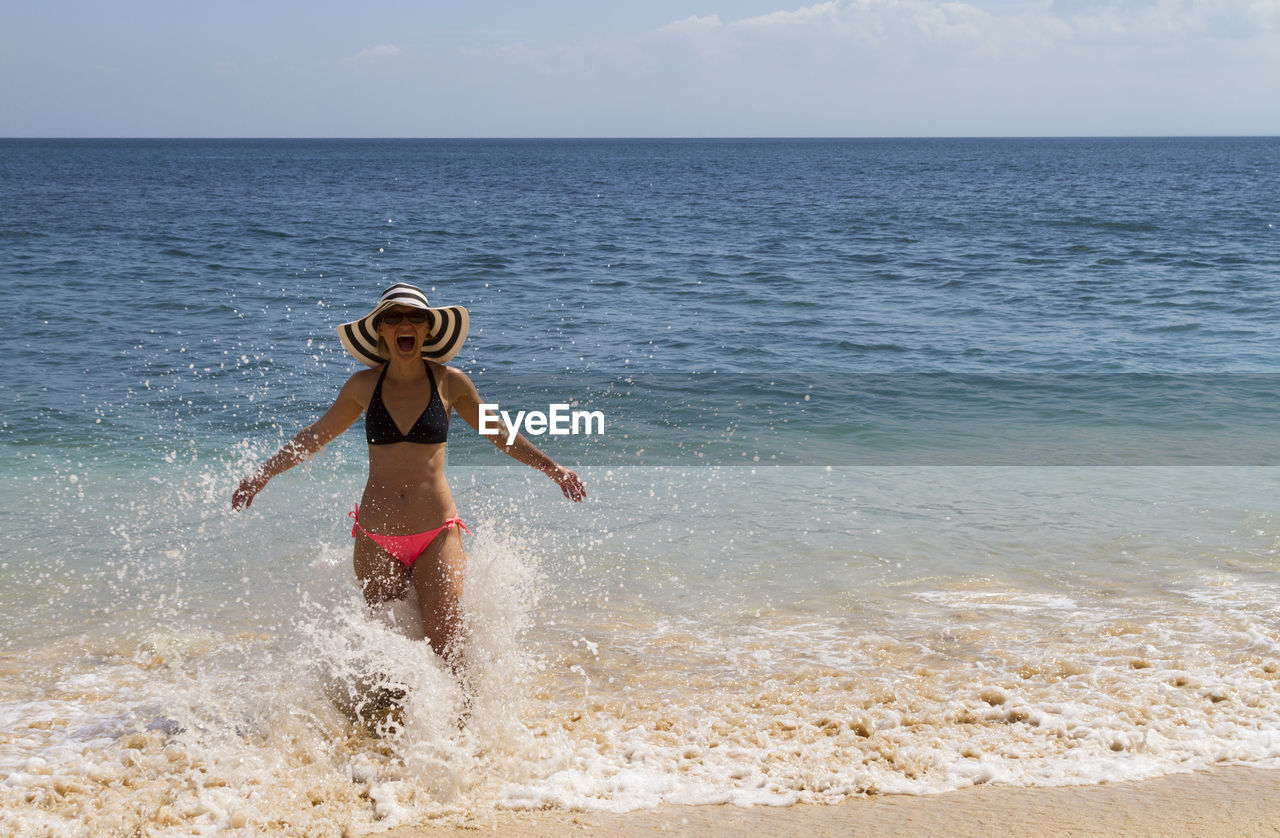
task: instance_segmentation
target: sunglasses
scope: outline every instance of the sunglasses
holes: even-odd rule
[[[426,322],[429,315],[425,312],[417,311],[412,313],[396,312],[391,312],[380,315],[379,324],[397,325],[406,320],[411,323],[418,324]]]

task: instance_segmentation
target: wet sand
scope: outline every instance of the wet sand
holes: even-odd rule
[[[610,836],[695,835],[699,838],[729,838],[733,836],[874,836],[945,835],[951,838],[998,836],[1048,838],[1071,836],[1194,838],[1280,836],[1280,770],[1224,767],[1212,771],[1168,776],[1147,781],[1076,787],[1024,788],[981,786],[944,794],[925,796],[881,795],[849,800],[836,805],[799,805],[785,808],[713,806],[671,807],[624,814],[575,813],[554,811],[501,813],[463,826],[449,825],[402,826],[382,834],[396,838],[437,838],[484,835],[536,838],[569,835]]]

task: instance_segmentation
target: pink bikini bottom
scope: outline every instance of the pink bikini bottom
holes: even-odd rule
[[[400,536],[371,533],[364,529],[358,522],[358,504],[349,515],[353,521],[352,538],[356,536],[357,531],[362,532],[407,567],[411,568],[416,560],[440,533],[456,526],[471,535],[470,531],[458,516],[447,519],[440,527],[424,532]]]

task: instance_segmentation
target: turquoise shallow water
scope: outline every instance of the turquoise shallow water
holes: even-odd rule
[[[1280,145],[1275,139],[1054,141],[0,142],[0,310],[5,311],[0,503],[0,822],[21,834],[261,829],[285,819],[306,835],[531,805],[624,810],[666,803],[831,801],[872,790],[932,793],[971,784],[1101,782],[1236,761],[1272,766],[1280,752],[1276,454]],[[473,331],[457,362],[502,406],[535,410],[564,399],[606,414],[603,436],[539,438],[556,457],[581,469],[592,497],[579,508],[454,423],[448,473],[471,528],[468,590],[475,689],[469,725],[453,724],[458,687],[389,616],[364,614],[351,581],[348,511],[363,484],[364,444],[354,433],[270,486],[246,515],[231,514],[228,494],[241,474],[324,408],[353,368],[333,332],[395,279],[420,283],[434,302],[468,305]],[[379,742],[350,726],[333,694],[375,671],[413,687],[404,728]]]

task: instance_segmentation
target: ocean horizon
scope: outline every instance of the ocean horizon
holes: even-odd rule
[[[186,142],[190,141],[241,142],[311,141],[320,142],[501,142],[505,141],[554,142],[619,142],[746,141],[781,142],[838,141],[859,142],[863,141],[996,140],[1129,140],[1274,139],[1280,134],[1149,134],[1111,134],[905,135],[807,135],[799,136],[769,135],[607,136],[537,135],[451,136],[366,136],[246,135],[224,136],[202,135],[177,136],[123,135],[46,136],[32,135],[12,135],[0,137],[0,141],[135,141]]]

